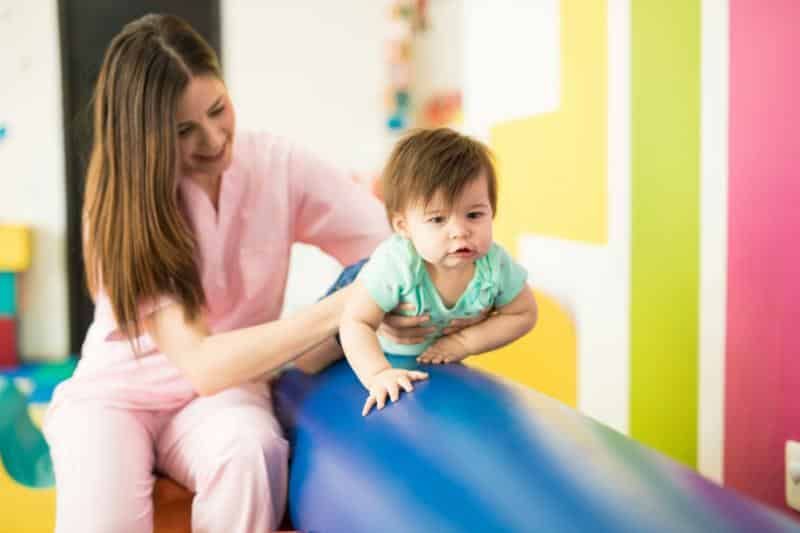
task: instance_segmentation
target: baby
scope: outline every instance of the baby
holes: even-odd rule
[[[415,131],[399,142],[392,153],[383,174],[384,196],[388,218],[395,233],[378,246],[357,277],[352,295],[345,307],[340,327],[341,343],[348,361],[360,381],[369,392],[362,414],[366,415],[374,405],[382,410],[388,396],[393,402],[398,399],[401,388],[407,392],[413,391],[412,381],[427,378],[426,373],[415,370],[417,363],[452,363],[508,344],[531,330],[537,320],[537,306],[532,292],[526,288],[527,273],[492,238],[492,225],[496,210],[497,187],[494,168],[487,147],[448,128]],[[419,344],[399,344],[377,335],[376,330],[386,313],[398,307],[413,308],[413,316],[428,315],[435,331]],[[492,310],[487,319],[448,335],[441,334],[452,320],[479,316]]]

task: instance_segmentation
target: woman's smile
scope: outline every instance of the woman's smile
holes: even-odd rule
[[[198,160],[199,162],[208,164],[218,162],[222,160],[226,154],[227,148],[229,144],[227,140],[222,146],[220,150],[215,154],[210,155],[202,154],[194,154],[194,158]]]

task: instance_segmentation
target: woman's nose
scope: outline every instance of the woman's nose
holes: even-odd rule
[[[220,149],[221,146],[224,141],[224,133],[217,128],[210,126],[206,126],[204,129],[203,141],[207,149],[215,151]]]

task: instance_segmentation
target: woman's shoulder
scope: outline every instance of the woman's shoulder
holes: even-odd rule
[[[256,175],[269,171],[271,179],[280,178],[274,174],[283,174],[288,178],[293,174],[304,171],[318,169],[322,163],[316,155],[301,144],[287,137],[262,130],[241,129],[236,131],[234,145],[234,155],[233,168],[238,168],[244,170],[255,171]]]
[[[240,182],[242,186],[254,193],[263,189],[265,183],[270,182],[269,190],[274,191],[287,187],[290,173],[289,166],[294,145],[285,138],[266,131],[242,129],[236,131],[234,141],[234,151],[232,164],[227,172],[234,182]]]
[[[235,131],[234,150],[234,160],[239,162],[249,160],[279,157],[283,154],[288,154],[293,149],[293,144],[287,139],[281,136],[262,130],[256,130],[243,129]]]

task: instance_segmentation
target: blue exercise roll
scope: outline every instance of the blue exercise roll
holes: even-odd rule
[[[287,371],[274,385],[276,409],[292,446],[289,492],[289,511],[293,525],[300,530],[319,533],[492,532],[542,531],[555,532],[749,532],[800,531],[800,527],[786,516],[718,486],[685,467],[539,393],[461,365],[426,366],[430,380],[416,384],[416,390],[383,409],[363,417],[360,413],[367,394],[345,362],[340,362],[317,376],[308,376],[296,370]]]

